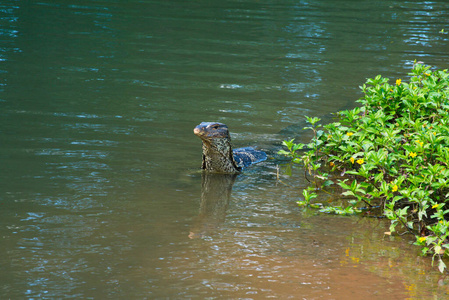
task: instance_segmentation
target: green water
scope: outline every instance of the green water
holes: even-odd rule
[[[237,176],[229,199],[212,215],[202,208],[201,143],[191,130],[202,121],[221,121],[229,126],[235,146],[258,145],[270,152],[282,138],[307,138],[300,133],[277,134],[288,126],[302,124],[305,115],[322,116],[353,105],[361,95],[358,86],[378,74],[404,80],[415,59],[442,68],[448,68],[449,36],[445,34],[449,12],[446,1],[271,1],[76,1],[61,0],[21,1],[5,0],[0,5],[0,299],[108,298],[117,299],[241,298],[258,299],[267,297],[316,299],[385,298],[390,299],[444,297],[448,289],[427,258],[417,258],[417,249],[409,245],[407,238],[387,238],[382,235],[389,225],[377,220],[337,217],[300,211],[295,203],[306,183],[300,170],[283,180],[288,187],[276,181],[276,165],[281,162],[272,159]]]

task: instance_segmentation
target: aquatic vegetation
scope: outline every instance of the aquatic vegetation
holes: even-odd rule
[[[448,271],[442,257],[449,254],[449,208],[446,204],[449,200],[449,76],[448,70],[434,70],[430,67],[415,62],[411,71],[409,80],[397,79],[391,85],[389,79],[378,75],[361,86],[364,96],[357,101],[362,105],[353,109],[337,112],[338,121],[321,126],[318,118],[307,118],[315,135],[308,145],[295,144],[293,140],[284,142],[288,149],[279,152],[292,158],[294,163],[304,164],[307,179],[313,178],[311,185],[314,191],[309,190],[303,195],[306,199],[301,205],[309,204],[319,190],[323,190],[328,186],[337,186],[341,188],[345,205],[332,205],[322,208],[321,211],[339,214],[353,214],[380,211],[381,215],[391,220],[390,233],[408,232],[416,237],[415,245],[421,246],[423,255],[432,255],[432,263],[437,259],[440,272]]]

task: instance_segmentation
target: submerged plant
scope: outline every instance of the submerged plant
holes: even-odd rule
[[[321,209],[321,211],[342,214],[353,214],[362,211],[373,211],[381,207],[381,214],[391,221],[390,232],[404,230],[415,236],[416,240],[415,244],[421,246],[423,254],[429,254],[438,261],[438,267],[441,272],[448,270],[442,258],[449,253],[449,207],[445,207],[449,197],[449,74],[447,70],[432,71],[430,67],[415,62],[410,74],[410,80],[396,79],[392,85],[388,79],[379,75],[367,81],[361,88],[365,96],[356,102],[361,103],[361,107],[338,112],[339,121],[323,126],[324,130],[319,130],[319,118],[307,118],[315,135],[307,146],[310,150],[299,154],[298,150],[303,149],[304,144],[295,144],[293,140],[283,142],[288,150],[281,152],[293,158],[293,162],[304,164],[306,176],[316,190],[335,181],[343,190],[343,197],[350,200],[344,205],[332,205]],[[308,190],[304,194],[306,204],[309,206],[312,193]]]

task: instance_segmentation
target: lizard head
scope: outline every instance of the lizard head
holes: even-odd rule
[[[229,139],[230,137],[229,133],[228,128],[225,124],[217,122],[202,122],[202,123],[195,127],[194,130],[194,134],[201,138],[204,141],[212,141],[213,139],[222,138]]]

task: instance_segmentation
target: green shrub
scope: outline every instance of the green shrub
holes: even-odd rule
[[[390,85],[389,79],[379,76],[369,79],[361,88],[365,96],[358,101],[362,106],[337,113],[338,121],[324,126],[318,125],[319,118],[307,118],[315,135],[307,146],[310,150],[306,152],[300,150],[305,146],[292,141],[283,141],[288,151],[281,150],[281,153],[292,157],[294,162],[303,164],[307,175],[312,176],[315,189],[331,184],[335,181],[344,190],[343,195],[350,199],[345,206],[333,206],[322,208],[322,211],[343,214],[352,214],[380,207],[383,215],[391,221],[390,232],[405,230],[415,235],[416,239],[415,244],[421,246],[423,254],[429,254],[438,259],[438,268],[442,272],[447,268],[442,259],[448,253],[449,243],[447,239],[449,235],[449,208],[446,204],[449,194],[449,75],[447,70],[431,71],[431,67],[415,63],[411,71],[409,83],[398,79]],[[312,199],[308,190],[306,204]]]

